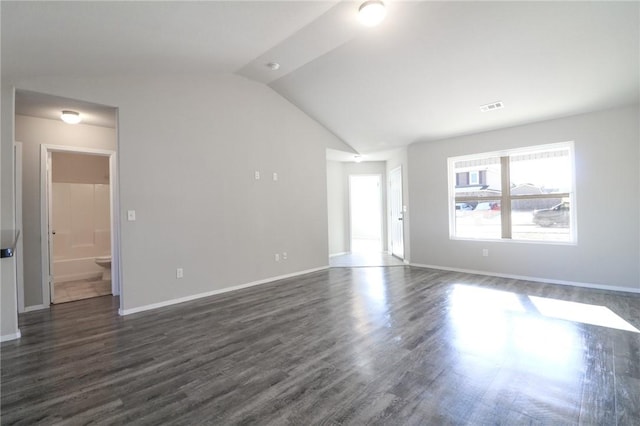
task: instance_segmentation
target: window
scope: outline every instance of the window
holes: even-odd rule
[[[469,173],[469,184],[472,185],[478,185],[479,183],[479,171],[472,171],[470,172]]]
[[[573,142],[564,143],[459,157],[449,158],[450,206],[450,237],[462,239],[487,239],[574,243],[576,239],[573,167]]]

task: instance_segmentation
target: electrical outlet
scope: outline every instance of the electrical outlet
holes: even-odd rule
[[[183,272],[183,268],[177,268],[176,271],[176,278],[178,279],[183,278],[184,274]]]
[[[287,260],[288,256],[287,252],[283,252],[282,254],[282,258],[283,260]]]
[[[273,172],[273,181],[278,181],[278,174],[277,172]]]
[[[255,171],[254,174],[255,181],[256,180],[260,180],[260,173],[259,171]]]
[[[274,260],[277,262],[281,261],[280,260],[280,254],[278,253],[276,253],[274,257]]]
[[[484,257],[488,257],[489,255],[489,253],[488,248],[487,250],[486,248],[482,250],[482,256]]]

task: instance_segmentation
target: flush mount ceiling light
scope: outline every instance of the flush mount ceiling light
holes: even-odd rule
[[[61,116],[61,118],[65,123],[70,124],[76,124],[80,122],[81,120],[80,114],[78,112],[74,111],[67,110],[63,110]]]
[[[379,0],[368,0],[361,4],[358,11],[358,18],[361,23],[366,26],[372,27],[378,25],[384,18],[386,14],[386,10],[383,1]]]
[[[270,62],[266,64],[266,67],[273,71],[277,70],[280,68],[280,64],[276,62]]]

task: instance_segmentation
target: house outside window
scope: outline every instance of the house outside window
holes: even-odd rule
[[[450,237],[454,239],[507,240],[561,243],[576,243],[576,222],[573,156],[573,142],[567,142],[504,151],[449,158]]]
[[[469,172],[469,184],[472,185],[478,185],[480,181],[479,178],[479,171],[473,171]]]

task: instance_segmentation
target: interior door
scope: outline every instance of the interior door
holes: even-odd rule
[[[391,251],[393,255],[401,259],[404,259],[404,241],[403,237],[404,227],[404,218],[402,194],[402,177],[401,168],[399,167],[390,171],[389,181],[390,215],[390,225],[389,223],[391,242]]]

